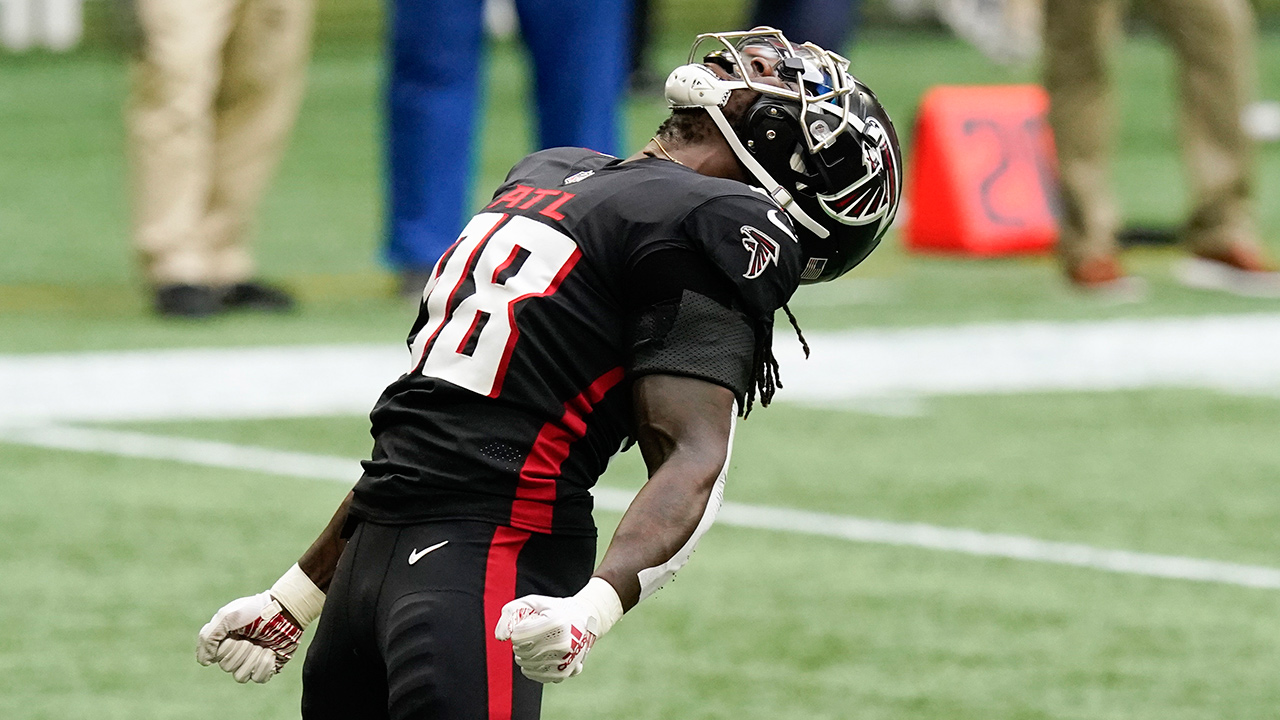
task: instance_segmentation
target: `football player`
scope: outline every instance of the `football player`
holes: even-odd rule
[[[624,160],[573,147],[540,151],[521,160],[435,268],[410,335],[408,371],[386,389],[370,415],[375,446],[354,489],[311,548],[268,591],[229,603],[200,631],[197,658],[247,681],[265,682],[290,659],[305,628],[321,617],[303,669],[304,718],[537,718],[543,685],[579,674],[591,648],[628,610],[661,587],[683,566],[720,507],[736,418],[772,398],[779,372],[771,351],[773,315],[802,283],[833,280],[866,258],[892,221],[900,198],[901,162],[894,128],[873,93],[849,74],[846,59],[810,44],[797,45],[769,27],[749,31],[698,36],[688,63],[672,72],[665,87],[673,112],[644,149]],[[614,452],[638,444],[649,474],[598,565],[590,489]]]

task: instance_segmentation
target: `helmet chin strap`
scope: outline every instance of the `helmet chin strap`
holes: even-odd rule
[[[802,226],[821,238],[828,238],[831,232],[813,219],[795,202],[790,193],[776,181],[742,143],[718,105],[703,106],[737,157],[777,204]]]
[[[830,232],[806,213],[794,201],[792,195],[775,180],[743,144],[720,109],[728,100],[733,90],[748,88],[746,83],[722,79],[704,65],[691,63],[674,69],[670,74],[665,84],[665,95],[671,108],[701,107],[706,110],[737,157],[777,204],[802,226],[819,237],[824,239],[830,236]]]

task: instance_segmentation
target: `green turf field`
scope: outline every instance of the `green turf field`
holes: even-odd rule
[[[774,718],[973,720],[1263,720],[1280,716],[1280,590],[1160,578],[724,525],[714,528],[676,581],[629,616],[592,652],[585,675],[547,692],[547,718]],[[903,415],[779,404],[741,423],[726,499],[736,503],[1006,534],[1113,549],[1280,568],[1280,394],[1153,389],[1118,392],[1037,393],[924,398]],[[119,55],[103,49],[0,60],[0,354],[190,347],[401,342],[414,310],[391,298],[392,282],[378,262],[378,52],[367,43],[323,41],[318,49],[304,112],[278,181],[265,202],[258,238],[263,271],[297,289],[303,307],[290,317],[230,317],[202,323],[164,322],[150,317],[128,253],[120,113],[127,72]],[[341,482],[0,443],[0,719],[297,717],[300,661],[266,686],[243,686],[194,662],[194,633],[224,601],[261,590],[298,557],[347,490]],[[849,280],[801,292],[793,305],[807,330],[1026,320],[1093,320],[1280,312],[1280,302],[1231,298],[1183,290],[1169,279],[1172,249],[1134,250],[1125,260],[1154,286],[1148,302],[1120,307],[1077,297],[1062,289],[1049,258],[974,262],[912,257],[891,240]],[[1138,38],[1120,56],[1122,131],[1115,177],[1126,214],[1133,221],[1175,224],[1182,206],[1168,55],[1154,39]],[[994,67],[962,44],[936,35],[873,33],[851,53],[857,71],[886,101],[905,134],[919,93],[934,83],[1031,82],[1035,70]],[[363,416],[120,424],[111,429],[359,459],[371,445]],[[478,202],[527,143],[519,51],[504,45],[494,50]],[[1260,150],[1260,210],[1271,251],[1280,256],[1280,145]],[[638,97],[629,108],[629,137],[641,143],[664,115],[658,100]],[[1262,96],[1280,98],[1280,34],[1262,37]],[[635,452],[621,456],[602,483],[635,490],[643,473]],[[663,36],[654,64],[682,62],[686,38]],[[619,516],[603,511],[598,519],[605,536]]]
[[[1276,592],[1156,579],[718,526],[679,578],[628,618],[593,651],[587,675],[548,692],[548,717],[721,718],[1268,718],[1280,697],[1272,678],[1280,655]],[[1266,564],[1274,559],[1280,508],[1273,498],[1280,451],[1271,440],[1280,418],[1277,402],[1173,392],[937,401],[923,418],[891,420],[778,406],[742,424],[728,496],[729,500],[1023,534],[1057,540]],[[219,705],[245,717],[287,717],[296,712],[297,666],[264,687],[242,687],[192,661],[193,633],[223,601],[271,583],[346,492],[342,485],[185,465],[6,447],[2,603],[8,620],[0,630],[0,716],[17,718],[206,717]],[[355,417],[290,421],[131,425],[135,431],[357,457],[368,449],[364,422]],[[631,452],[602,481],[608,487],[635,487],[642,467]],[[268,524],[251,509],[288,505],[297,511]],[[601,513],[606,533],[618,516]]]

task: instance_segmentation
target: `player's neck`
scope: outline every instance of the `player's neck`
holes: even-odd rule
[[[722,138],[716,137],[710,142],[684,144],[674,141],[652,139],[638,152],[627,158],[627,162],[646,157],[668,160],[690,168],[700,174],[745,182],[746,178],[739,163],[729,147]]]

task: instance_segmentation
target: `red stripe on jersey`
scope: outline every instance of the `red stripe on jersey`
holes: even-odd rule
[[[507,312],[511,331],[498,368],[493,385],[488,397],[495,398],[500,395],[505,377],[520,331],[515,319],[514,313],[516,304],[531,297],[543,297],[555,294],[558,290],[559,286],[576,265],[582,256],[581,249],[575,249],[563,266],[559,270],[546,290],[542,292],[529,293],[515,298],[507,304]]]
[[[509,221],[510,215],[503,214],[502,216],[475,247],[468,258],[459,279],[448,295],[444,307],[444,316],[440,324],[424,344],[422,353],[415,363],[414,372],[418,371],[427,355],[431,350],[438,335],[448,323],[452,315],[455,295],[473,272],[476,259],[494,233]],[[437,263],[437,269],[441,268],[443,263]]]
[[[490,284],[498,284],[498,279],[504,270],[510,267],[518,256],[522,248],[518,245],[514,245],[508,257],[496,268],[490,281]]]
[[[516,598],[517,564],[518,557],[530,535],[526,532],[512,528],[499,526],[495,532],[487,556],[484,590],[484,605],[488,699],[488,720],[511,720],[513,711],[514,656],[510,643],[496,640],[493,633],[501,617],[502,607]]]
[[[565,403],[565,410],[561,419],[546,423],[541,429],[521,470],[511,513],[511,526],[535,532],[550,533],[552,529],[553,512],[557,491],[556,485],[563,463],[569,454],[572,443],[582,438],[587,430],[586,417],[607,392],[619,383],[625,375],[623,367],[616,367],[595,380],[582,393]]]
[[[481,322],[482,318],[484,318],[488,315],[481,310],[477,310],[474,315],[473,321],[464,335],[455,351],[456,354],[470,355],[467,351],[467,347]]]

